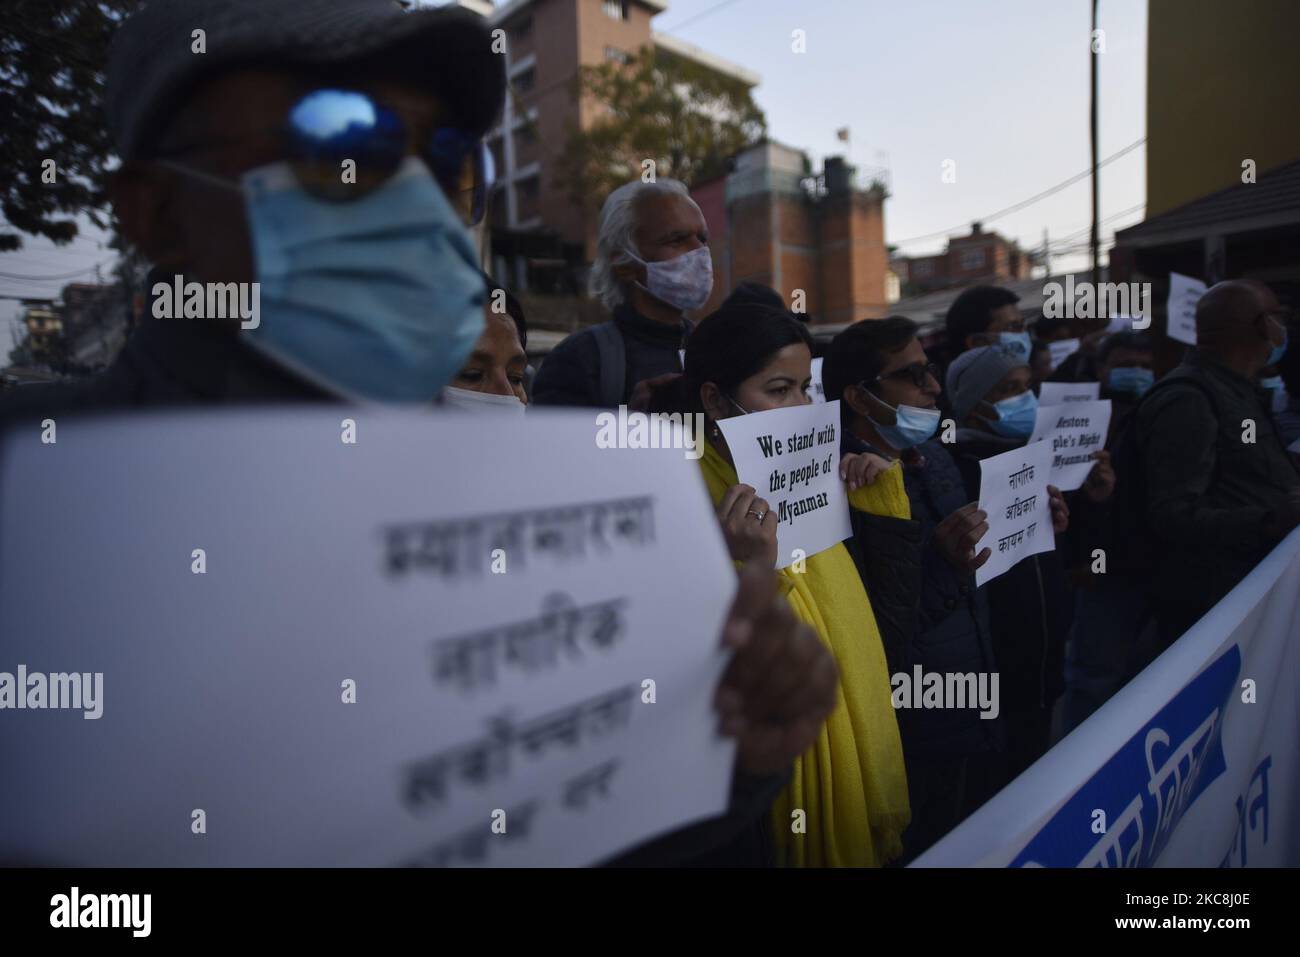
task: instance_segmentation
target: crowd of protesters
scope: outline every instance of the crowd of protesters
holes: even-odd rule
[[[612,317],[561,342],[530,378],[525,318],[517,300],[478,269],[466,225],[483,217],[482,141],[505,97],[503,66],[480,19],[458,8],[402,13],[385,0],[313,0],[295,5],[331,30],[296,33],[247,0],[213,0],[203,6],[252,19],[257,35],[226,54],[216,18],[204,58],[170,53],[169,43],[189,44],[190,4],[154,4],[122,26],[107,74],[109,126],[122,159],[112,197],[124,234],[163,275],[263,284],[263,319],[257,334],[242,335],[237,323],[146,319],[108,371],[89,381],[26,387],[0,402],[0,426],[19,429],[61,413],[223,404],[372,400],[435,403],[466,412],[522,413],[529,405],[701,413],[707,426],[699,472],[738,575],[737,593],[719,641],[736,649],[716,693],[722,731],[740,742],[728,813],[636,847],[611,864],[884,865],[912,860],[1018,775],[1194,624],[1300,521],[1300,472],[1287,446],[1300,436],[1300,356],[1287,350],[1288,315],[1267,285],[1243,280],[1213,285],[1196,308],[1198,345],[1165,375],[1155,375],[1151,331],[1087,332],[1082,349],[1053,372],[1045,345],[1071,331],[1046,319],[1029,325],[1012,292],[988,286],[965,291],[948,310],[943,351],[924,349],[915,323],[903,316],[854,322],[823,350],[824,397],[841,402],[840,475],[849,491],[852,537],[809,558],[805,569],[776,571],[776,516],[757,490],[741,483],[718,421],[809,403],[815,341],[775,290],[742,282],[712,315],[693,316],[714,291],[707,222],[682,183],[633,181],[609,194],[601,211],[590,288]],[[989,517],[978,506],[981,461],[1029,441],[1042,381],[1096,381],[1114,407],[1109,438],[1080,490],[1048,489],[1055,546],[977,587]],[[919,666],[926,672],[999,674],[1002,701],[995,721],[971,709],[895,710],[889,675]],[[312,115],[354,118],[349,143],[316,142]],[[338,156],[361,156],[354,192],[334,195]],[[791,813],[802,810],[807,830],[792,834]]]

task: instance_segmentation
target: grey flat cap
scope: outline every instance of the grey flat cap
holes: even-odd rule
[[[962,353],[949,366],[946,375],[945,387],[950,404],[959,425],[974,411],[978,403],[1010,372],[1022,367],[1027,367],[1027,362],[999,344],[980,347]]]
[[[392,0],[153,0],[119,27],[109,56],[105,100],[108,125],[121,156],[135,156],[201,79],[237,65],[331,65],[392,51],[394,67],[424,81],[445,100],[461,128],[480,136],[490,128],[502,105],[505,89],[505,56],[493,51],[490,32],[483,18],[466,9],[454,6],[405,12]],[[206,52],[192,53],[193,31],[203,29]]]

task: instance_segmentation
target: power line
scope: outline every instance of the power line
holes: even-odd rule
[[[64,274],[43,276],[34,276],[0,272],[0,279],[33,282],[59,281],[74,278],[96,270],[106,266],[113,261],[112,257],[100,263],[95,264],[83,269]]]
[[[955,226],[928,234],[895,241],[890,244],[898,246],[945,236],[965,228],[973,221],[985,223],[1020,210],[1052,195],[1090,176],[1093,171],[1089,168],[1027,199],[985,216],[974,217]],[[1106,165],[1130,152],[1146,142],[1145,136],[1099,162],[1098,168]]]
[[[737,2],[737,0],[723,0],[723,2],[716,4],[712,7],[708,8],[676,25],[673,27],[658,32],[664,32],[679,31],[685,27],[716,12]]]

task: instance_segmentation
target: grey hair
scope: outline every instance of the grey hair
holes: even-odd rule
[[[626,295],[623,284],[614,274],[614,267],[634,256],[641,257],[633,238],[637,227],[636,206],[647,197],[655,195],[676,194],[691,199],[688,188],[678,179],[660,178],[651,183],[636,180],[619,187],[610,193],[601,210],[596,251],[589,278],[589,292],[611,310],[624,302]]]

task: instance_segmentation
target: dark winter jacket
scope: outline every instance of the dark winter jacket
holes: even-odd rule
[[[1152,594],[1158,610],[1178,608],[1182,620],[1192,620],[1210,609],[1278,543],[1276,520],[1285,511],[1289,492],[1300,484],[1300,476],[1273,423],[1270,393],[1195,348],[1145,399],[1137,411],[1138,441],[1145,470],[1145,524],[1155,543],[1156,557]],[[1254,442],[1245,441],[1247,419],[1254,423]]]
[[[1029,556],[986,584],[995,655],[999,666],[1001,699],[1004,714],[1049,708],[1064,689],[1064,646],[1073,616],[1073,603],[1058,542],[1058,550]],[[963,479],[968,500],[978,500],[980,484],[980,460],[1023,445],[1022,441],[1006,439],[980,430],[957,429],[953,453]]]
[[[593,326],[572,334],[561,341],[544,360],[534,380],[532,398],[535,405],[598,407],[607,405],[602,397],[600,349]],[[621,402],[626,403],[639,381],[671,373],[680,373],[682,368],[679,354],[691,329],[691,324],[684,319],[680,325],[669,325],[640,316],[630,305],[623,304],[614,310],[612,321],[621,335],[625,354],[624,386]]]

